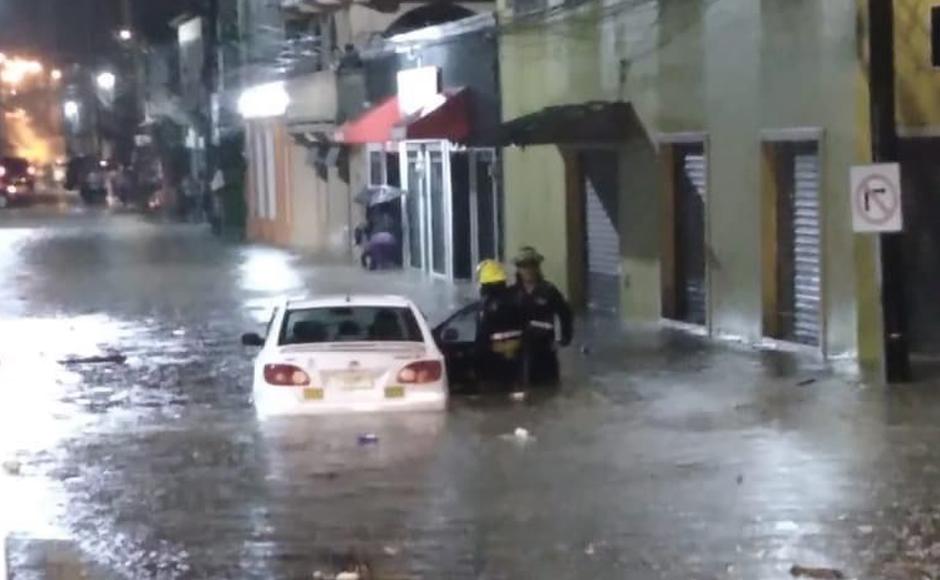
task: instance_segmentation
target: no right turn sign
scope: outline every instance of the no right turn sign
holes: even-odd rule
[[[897,232],[903,229],[901,202],[900,171],[898,163],[886,163],[852,167],[850,172],[853,231],[862,233],[881,232]]]

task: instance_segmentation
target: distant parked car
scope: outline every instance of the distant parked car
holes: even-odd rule
[[[20,157],[2,157],[0,161],[0,207],[6,207],[12,204],[31,202],[35,196],[35,177],[37,172],[36,168],[25,159]]]

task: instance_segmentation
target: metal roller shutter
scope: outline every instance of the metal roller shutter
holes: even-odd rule
[[[819,160],[817,154],[797,154],[794,158],[794,185],[792,201],[793,231],[793,294],[794,298],[793,329],[794,339],[798,342],[811,345],[818,345],[820,334],[821,292],[821,246],[819,196]]]
[[[617,211],[617,160],[614,154],[592,152],[584,155],[585,165],[585,195],[587,231],[588,285],[589,308],[614,312],[619,310],[620,299],[619,284],[621,267],[620,244],[620,237],[616,227]]]
[[[684,179],[680,181],[680,186],[678,242],[680,247],[680,266],[682,301],[681,319],[696,324],[704,325],[706,321],[706,306],[707,302],[705,256],[705,234],[704,211],[707,183],[707,168],[705,155],[699,152],[683,154],[681,162]]]

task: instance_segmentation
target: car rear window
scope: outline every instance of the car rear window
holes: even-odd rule
[[[17,175],[25,175],[28,171],[29,164],[27,160],[22,158],[7,157],[0,160],[0,164],[2,164],[8,174]]]
[[[398,307],[349,306],[351,307],[325,307],[290,310],[286,313],[279,343],[283,345],[298,344],[356,342],[423,342],[423,335],[411,308]]]

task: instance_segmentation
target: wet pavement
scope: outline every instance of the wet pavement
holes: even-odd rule
[[[865,385],[793,355],[717,345],[670,330],[621,332],[599,325],[582,325],[578,346],[565,354],[566,383],[557,393],[537,393],[521,404],[502,397],[458,400],[446,415],[376,416],[256,421],[250,400],[251,351],[239,345],[238,335],[261,326],[276,296],[360,290],[409,294],[437,321],[465,298],[468,289],[403,273],[370,274],[273,249],[220,242],[200,228],[64,207],[0,212],[0,532],[4,533],[9,578],[330,578],[359,564],[362,579],[787,578],[793,565],[835,568],[852,578],[935,578],[940,572],[940,492],[940,402],[927,384],[890,391]],[[124,363],[61,364],[70,358],[116,354],[128,357]],[[359,446],[358,434],[377,433],[378,445]],[[532,435],[523,442],[510,435],[520,426]]]

